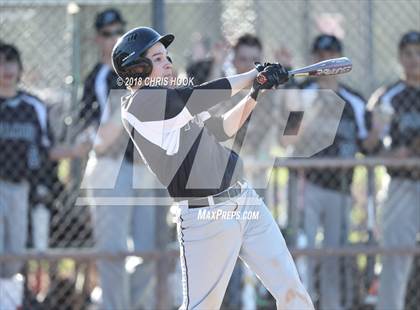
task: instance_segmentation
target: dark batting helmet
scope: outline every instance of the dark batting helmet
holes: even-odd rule
[[[129,77],[138,78],[145,78],[152,72],[153,66],[151,60],[145,57],[145,55],[148,49],[158,42],[161,42],[166,48],[170,45],[174,39],[174,35],[170,34],[164,35],[163,36],[153,29],[148,27],[139,27],[131,30],[126,33],[118,40],[113,49],[112,54],[112,62],[114,69],[119,76],[123,78]]]

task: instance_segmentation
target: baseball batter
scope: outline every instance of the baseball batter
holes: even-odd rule
[[[173,76],[172,65],[167,49],[175,37],[170,34],[162,36],[151,28],[139,27],[124,34],[115,45],[112,56],[114,69],[131,90],[131,94],[122,99],[122,119],[126,129],[143,159],[178,204],[178,227],[183,275],[183,309],[216,309],[220,308],[227,285],[238,256],[255,272],[276,300],[278,309],[313,309],[312,303],[300,280],[292,258],[279,229],[263,201],[242,177],[242,163],[237,154],[219,143],[234,136],[257,104],[257,96],[260,90],[272,88],[288,81],[288,72],[279,64],[265,64],[245,73],[215,80],[201,85],[181,88],[151,85],[144,82],[167,78]],[[220,117],[211,117],[207,110],[222,101],[227,100],[241,90],[252,87],[250,93],[235,106]],[[255,79],[259,71],[264,71],[267,79],[259,82]],[[257,211],[258,219],[242,215]]]

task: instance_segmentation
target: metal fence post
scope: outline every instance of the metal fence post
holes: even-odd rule
[[[368,0],[366,3],[367,9],[366,7],[367,17],[367,44],[368,48],[367,55],[366,76],[368,76],[368,81],[369,93],[373,93],[376,83],[376,75],[374,71],[375,69],[375,61],[374,63],[375,58],[373,54],[374,52],[374,44],[373,21],[374,16],[373,13],[373,0]]]
[[[304,26],[304,30],[302,38],[302,44],[303,42],[302,50],[304,54],[304,59],[306,63],[310,63],[310,54],[309,50],[310,42],[310,28],[311,30],[310,23],[311,22],[310,15],[310,0],[305,0],[304,10],[302,16],[302,22]]]
[[[299,227],[300,216],[298,209],[298,203],[297,199],[298,195],[298,171],[295,169],[289,169],[288,188],[288,200],[287,223],[287,230],[286,239],[288,242],[289,246],[295,246],[297,239],[297,234]]]
[[[159,32],[163,33],[165,30],[165,5],[164,0],[153,0],[152,5],[152,19],[153,27]]]
[[[156,309],[170,309],[167,278],[169,271],[169,258],[164,255],[158,258],[156,266],[157,282],[155,294],[155,305]],[[168,209],[166,206],[156,206],[155,221],[156,245],[161,254],[169,242],[169,228],[166,220],[166,216]],[[154,28],[163,35],[165,32],[165,4],[164,0],[153,0],[152,5],[152,23]]]
[[[80,57],[81,53],[80,34],[80,8],[78,4],[74,2],[70,2],[67,6],[67,13],[69,14],[71,38],[72,53],[71,60],[71,101],[72,111],[79,111],[79,107],[78,92],[81,81],[80,72],[80,64],[81,62]],[[81,180],[82,176],[81,168],[82,164],[80,160],[73,160],[71,163],[71,169],[70,173],[72,177],[72,180],[74,180],[79,184]],[[69,139],[73,140],[75,132],[71,131]],[[72,117],[73,119],[72,124],[75,119],[75,115],[73,113]],[[74,128],[75,123],[70,126]],[[80,129],[76,129],[77,132]]]

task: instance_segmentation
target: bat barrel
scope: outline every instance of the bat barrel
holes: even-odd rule
[[[352,67],[352,63],[350,59],[346,57],[331,59],[323,61],[301,68],[289,71],[289,76],[317,76],[332,75],[343,74],[351,71]]]

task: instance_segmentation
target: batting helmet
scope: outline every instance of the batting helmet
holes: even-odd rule
[[[153,68],[152,61],[144,56],[149,48],[158,42],[161,42],[166,48],[170,45],[174,39],[174,35],[170,34],[164,35],[163,36],[153,29],[148,27],[139,27],[131,30],[126,33],[118,40],[113,49],[112,54],[112,62],[114,69],[119,76],[123,78],[129,77],[138,78],[145,78],[151,73]]]

